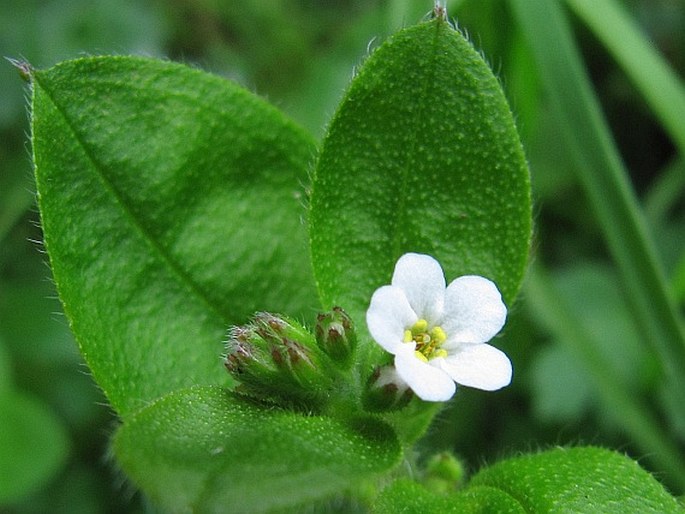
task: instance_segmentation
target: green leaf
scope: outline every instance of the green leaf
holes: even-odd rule
[[[65,463],[69,449],[69,440],[64,426],[45,405],[32,397],[18,392],[8,390],[0,392],[0,468],[0,504],[15,501],[35,490],[48,481]]]
[[[488,513],[509,514],[518,514],[526,512],[517,501],[498,489],[487,487],[473,487],[463,492],[447,495],[439,495],[426,489],[418,483],[407,480],[398,480],[382,491],[374,506],[373,514],[394,514],[400,512],[413,512],[425,514],[484,514]]]
[[[326,417],[310,416],[251,404],[218,387],[204,387],[179,391],[164,398],[133,416],[120,429],[114,439],[115,452],[124,470],[154,501],[174,512],[262,512],[270,509],[290,507],[340,493],[363,482],[367,482],[399,463],[401,452],[396,437],[387,425],[371,418],[345,422]]]
[[[228,81],[177,64],[132,57],[98,57],[70,61],[33,75],[33,141],[38,194],[46,243],[59,293],[85,359],[114,407],[123,415],[172,390],[189,385],[227,382],[218,358],[227,324],[243,321],[256,310],[284,311],[291,315],[310,314],[316,295],[306,254],[306,234],[301,220],[302,186],[315,146],[310,137],[267,104]]]
[[[497,488],[517,500],[523,507],[525,512],[558,512],[620,514],[631,512],[662,514],[683,512],[677,501],[647,472],[631,459],[616,452],[593,447],[567,449],[558,448],[538,454],[527,455],[502,461],[478,473],[471,481],[472,486],[483,486]]]
[[[1,333],[0,336],[0,394],[11,389],[13,385],[12,360],[9,352]]]
[[[368,58],[355,78],[329,128],[315,172],[310,207],[310,231],[314,272],[324,305],[340,304],[360,320],[374,290],[389,281],[397,257],[410,250],[432,255],[441,262],[449,280],[465,274],[479,274],[495,280],[509,305],[513,301],[525,270],[531,232],[530,191],[528,171],[512,116],[496,77],[466,39],[441,18],[400,31]]]

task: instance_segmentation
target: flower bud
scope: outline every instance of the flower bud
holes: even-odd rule
[[[304,388],[315,389],[320,388],[331,381],[325,365],[322,361],[322,356],[315,343],[315,339],[309,331],[295,321],[284,317],[262,312],[255,315],[253,323],[256,333],[269,344],[272,358],[283,374],[292,377],[296,383]]]
[[[247,388],[257,390],[261,389],[265,385],[280,375],[280,371],[273,359],[266,343],[254,330],[252,326],[248,325],[243,327],[236,326],[229,328],[224,364],[229,373]]]
[[[317,323],[315,329],[316,340],[319,346],[331,359],[345,367],[349,367],[352,361],[352,357],[356,344],[356,335],[351,318],[341,307],[334,307],[332,311],[322,313],[317,316]]]
[[[427,462],[424,476],[422,481],[427,488],[439,494],[447,494],[456,490],[462,485],[465,473],[463,464],[450,452],[442,452],[432,456]]]
[[[229,329],[226,346],[227,352],[224,363],[229,373],[242,384],[240,391],[263,399],[269,398],[287,402],[314,406],[325,400],[326,390],[331,384],[332,378],[321,357],[325,358],[316,346],[314,336],[298,323],[284,317],[262,312],[256,314],[249,324]]]
[[[286,317],[266,312],[257,312],[253,318],[252,325],[257,333],[265,339],[271,341],[285,338],[301,342],[305,346],[309,347],[314,346],[314,338],[309,331],[297,322]]]
[[[368,381],[362,399],[365,410],[378,412],[396,410],[400,409],[406,406],[412,398],[413,392],[403,380],[398,375],[394,366],[390,365],[375,369]]]

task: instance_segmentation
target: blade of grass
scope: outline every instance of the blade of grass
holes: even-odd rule
[[[646,217],[654,224],[663,223],[667,218],[670,212],[678,203],[685,193],[685,154],[675,159],[662,169],[659,175],[650,188],[643,200],[644,209]]]
[[[620,422],[639,450],[645,453],[655,466],[668,474],[669,482],[681,490],[685,490],[685,463],[678,448],[664,431],[655,417],[650,413],[648,408],[629,390],[624,387],[612,369],[612,365],[597,349],[601,346],[594,341],[593,335],[584,328],[581,321],[568,314],[571,312],[547,275],[538,264],[530,269],[525,285],[525,296],[527,304],[536,311],[537,317],[545,324],[545,328],[577,358],[584,364],[604,405]]]
[[[656,255],[655,248],[648,234],[645,221],[619,155],[586,74],[560,2],[547,0],[511,0],[514,15],[531,48],[552,113],[559,123],[569,149],[578,178],[588,197],[605,236],[608,247],[620,271],[627,299],[645,340],[657,353],[671,391],[682,399],[680,405],[685,405],[685,334]]]
[[[652,226],[666,225],[672,210],[677,207],[685,192],[685,154],[676,158],[663,169],[645,196],[643,202],[645,214]],[[670,272],[670,285],[675,300],[681,307],[685,306],[685,254],[684,252]]]
[[[641,32],[639,28],[616,0],[566,0],[567,4],[578,17],[590,28],[595,35],[606,47],[636,86],[676,145],[683,156],[685,153],[685,90],[679,78]]]
[[[676,266],[672,276],[672,281],[674,293],[676,297],[680,304],[685,306],[685,255],[683,255]]]

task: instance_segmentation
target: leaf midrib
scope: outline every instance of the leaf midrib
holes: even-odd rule
[[[401,227],[406,226],[405,221],[408,217],[407,198],[409,195],[409,181],[412,158],[417,144],[416,138],[410,138],[410,142],[405,153],[404,165],[399,168],[400,179],[398,188],[399,192],[396,207],[396,222],[392,230],[391,238],[392,258],[393,263],[399,259],[402,251],[401,245],[403,233]],[[429,70],[421,91],[419,106],[413,121],[412,126],[416,127],[419,120],[421,120],[426,109],[424,100],[436,76],[436,58],[440,31],[447,22],[439,18],[435,19],[435,28],[430,55],[426,68]]]
[[[79,133],[66,111],[59,103],[46,85],[41,79],[41,73],[35,73],[33,77],[34,81],[46,95],[65,123],[77,143],[81,148],[101,182],[120,207],[126,219],[153,251],[157,257],[177,279],[179,283],[203,304],[218,320],[224,320],[225,318],[220,307],[214,303],[206,293],[179,264],[174,261],[163,246],[156,240],[139,220],[125,198],[118,190],[115,185],[107,176],[104,169]]]

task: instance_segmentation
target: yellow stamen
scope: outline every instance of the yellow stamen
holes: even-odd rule
[[[419,335],[417,334],[425,333],[428,327],[428,322],[424,319],[420,319],[412,326],[411,331],[414,335]]]
[[[428,362],[428,359],[424,354],[419,351],[415,351],[415,355],[416,357],[424,362]]]
[[[416,345],[416,357],[426,362],[435,357],[445,357],[449,354],[444,350],[439,347],[447,340],[447,336],[444,331],[440,326],[433,327],[429,330],[429,323],[424,319],[418,319],[411,328],[404,331],[403,337],[403,341],[408,343],[413,341]]]
[[[431,330],[430,334],[431,338],[435,341],[438,346],[445,342],[447,338],[447,337],[444,331],[441,327],[437,326]]]

